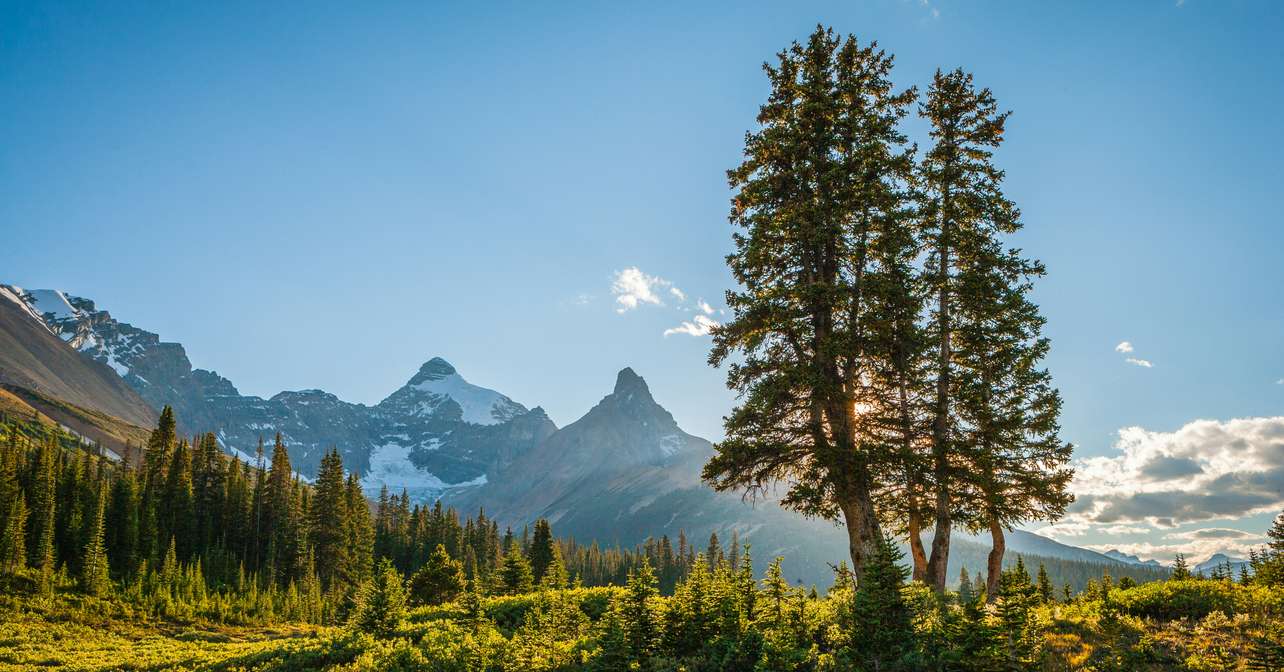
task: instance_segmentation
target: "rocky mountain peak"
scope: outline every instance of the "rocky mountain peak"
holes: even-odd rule
[[[655,402],[644,379],[635,373],[632,368],[626,367],[617,374],[617,378],[613,392],[613,396],[625,400],[636,399],[640,401],[646,401]]]
[[[409,382],[410,385],[416,385],[427,381],[438,380],[457,374],[455,367],[441,357],[434,357],[422,365],[416,374]]]

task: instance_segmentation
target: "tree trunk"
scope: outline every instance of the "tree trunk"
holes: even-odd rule
[[[843,498],[840,507],[844,515],[849,539],[849,551],[853,566],[853,573],[858,582],[863,575],[864,567],[869,558],[875,553],[881,530],[867,491],[863,497],[858,494]]]
[[[992,603],[997,598],[1002,569],[1002,560],[1005,553],[1005,538],[1002,526],[996,518],[991,518],[989,527],[992,538],[992,547],[988,556],[986,591],[986,597],[987,603]]]
[[[912,501],[910,505],[912,508],[908,517],[908,539],[912,562],[912,580],[927,582],[927,559],[921,536],[922,530],[922,524],[921,517],[917,510],[917,501]]]
[[[949,226],[950,191],[946,185],[942,198],[939,264],[937,280],[938,284],[938,326],[939,332],[938,369],[933,436],[934,475],[936,492],[935,505],[935,528],[928,568],[929,581],[937,593],[943,593],[945,589],[952,521],[950,491],[948,432],[951,346],[950,297],[949,283],[950,253]]]

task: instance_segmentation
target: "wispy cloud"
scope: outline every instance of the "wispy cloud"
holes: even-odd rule
[[[662,333],[666,337],[676,334],[684,334],[696,337],[706,336],[710,334],[712,329],[721,324],[702,314],[696,314],[691,321],[683,321],[679,326],[667,329]]]
[[[697,306],[701,312],[707,315],[711,315],[714,314],[715,310],[713,307],[702,299],[697,300]],[[1284,385],[1284,378],[1279,382]]]
[[[1115,351],[1121,353],[1129,353],[1133,352],[1134,348],[1130,341],[1122,341],[1115,347]]]
[[[660,306],[665,305],[657,292],[667,289],[676,296],[684,298],[684,294],[669,281],[658,276],[646,274],[635,266],[615,272],[611,290],[618,305],[617,312],[623,313],[645,304]]]
[[[1129,364],[1145,368],[1152,368],[1153,364],[1148,360],[1130,357],[1125,360]]]

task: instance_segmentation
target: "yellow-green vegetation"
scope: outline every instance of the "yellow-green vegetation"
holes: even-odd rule
[[[1000,595],[987,604],[985,596],[965,588],[941,598],[923,583],[902,584],[902,571],[887,563],[860,589],[841,568],[836,587],[823,596],[787,584],[775,563],[759,578],[748,565],[708,567],[700,558],[698,568],[669,596],[658,595],[649,567],[643,566],[624,587],[543,589],[520,595],[484,597],[471,588],[451,603],[389,612],[391,628],[378,635],[363,631],[357,609],[348,625],[328,628],[307,625],[229,626],[199,618],[154,618],[121,596],[94,598],[76,592],[70,582],[61,583],[49,598],[13,590],[0,599],[0,669],[139,670],[202,670],[236,672],[423,670],[447,672],[535,672],[611,670],[688,671],[714,670],[803,671],[943,670],[1245,671],[1278,669],[1284,662],[1284,588],[1220,580],[1182,579],[1127,588],[1112,587],[1108,577],[1067,603],[1044,597],[1022,567],[1005,572]],[[366,592],[398,589],[372,581]],[[367,594],[362,599],[380,603],[386,596]]]

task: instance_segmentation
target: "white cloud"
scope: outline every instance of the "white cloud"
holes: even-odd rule
[[[1153,364],[1149,360],[1130,357],[1125,360],[1129,364],[1145,368],[1152,368]]]
[[[1133,352],[1134,348],[1130,341],[1121,341],[1115,348],[1116,352],[1125,353],[1129,353]]]
[[[1077,495],[1065,519],[1053,527],[1075,530],[1079,525],[1091,525],[1093,530],[1112,525],[1144,523],[1155,529],[1170,529],[1182,524],[1216,520],[1232,520],[1284,508],[1284,416],[1237,419],[1226,421],[1196,420],[1172,432],[1153,432],[1137,426],[1121,429],[1115,446],[1119,455],[1078,460],[1071,490]]]
[[[698,314],[694,316],[692,321],[684,321],[677,327],[667,329],[662,333],[666,337],[675,334],[685,334],[696,337],[705,336],[710,334],[712,328],[719,326],[719,323],[703,315]]]
[[[665,305],[656,291],[666,288],[677,296],[685,296],[671,282],[660,277],[646,274],[637,267],[630,267],[616,272],[612,284],[611,291],[619,305],[616,312],[623,313],[645,304],[660,306]]]
[[[686,300],[686,296],[684,292],[678,288],[670,285],[669,289],[670,293],[675,297],[681,302],[683,302]]]
[[[713,307],[702,299],[697,301],[697,306],[704,314],[708,315],[712,315],[715,311]],[[1284,385],[1284,380],[1281,380],[1280,383]]]

